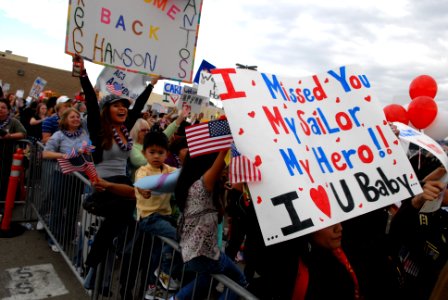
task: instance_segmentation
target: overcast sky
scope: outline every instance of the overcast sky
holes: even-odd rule
[[[195,71],[203,58],[219,67],[234,67],[236,63],[258,66],[259,71],[281,75],[299,77],[323,72],[342,65],[356,64],[363,67],[381,103],[409,103],[409,85],[414,78],[423,74],[431,75],[437,82],[439,90],[435,101],[448,101],[448,0],[377,0],[373,1],[345,0],[278,0],[274,1],[254,0],[204,0],[197,46]],[[64,69],[71,70],[71,57],[64,53],[68,4],[69,0],[0,0],[0,51],[10,50],[19,55],[28,56],[29,62]],[[87,68],[93,82],[103,67],[87,62]]]

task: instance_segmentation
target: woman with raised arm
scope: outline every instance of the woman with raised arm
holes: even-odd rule
[[[132,109],[130,109],[131,101],[125,97],[113,94],[105,95],[98,104],[96,93],[87,75],[82,57],[77,56],[81,64],[81,73],[80,80],[85,96],[87,111],[87,126],[92,144],[96,147],[93,153],[93,158],[99,178],[93,185],[95,189],[94,195],[110,201],[110,206],[97,234],[86,261],[86,265],[93,268],[103,259],[114,238],[129,225],[134,223],[133,214],[135,207],[135,192],[130,178],[127,171],[127,163],[133,143],[129,133],[138,118],[159,78],[153,78],[151,82],[135,101]]]

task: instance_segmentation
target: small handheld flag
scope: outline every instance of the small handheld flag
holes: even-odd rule
[[[261,172],[257,166],[249,159],[245,155],[241,155],[236,148],[235,144],[232,144],[231,151],[231,158],[229,166],[229,180],[231,184],[243,182],[254,182],[261,181]]]
[[[231,144],[233,140],[228,122],[227,120],[215,120],[186,127],[185,132],[190,155],[192,157],[198,156],[211,153],[216,152],[230,148]]]

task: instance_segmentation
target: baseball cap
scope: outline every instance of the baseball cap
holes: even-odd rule
[[[72,99],[67,96],[63,95],[58,98],[57,99],[56,104],[65,103],[72,100]]]
[[[131,103],[130,99],[126,98],[114,94],[110,94],[103,97],[100,103],[100,108],[103,109],[106,105],[110,105],[118,101],[122,101],[128,109],[131,104]]]

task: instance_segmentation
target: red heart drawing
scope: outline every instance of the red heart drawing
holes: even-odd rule
[[[340,103],[340,98],[338,96],[336,99],[336,103]]]
[[[177,100],[178,101],[180,97],[179,95],[170,95],[170,98],[174,105],[175,103],[176,105]]]
[[[255,112],[253,111],[249,112],[248,115],[249,117],[254,118],[255,116]]]
[[[301,187],[297,188],[300,190],[298,191],[303,191],[303,188]]]
[[[286,110],[288,108],[286,104],[283,105],[283,106]]]
[[[326,191],[323,186],[319,185],[317,189],[313,188],[310,189],[310,196],[311,198],[314,203],[319,209],[321,211],[330,218],[331,218],[331,210],[328,195]]]
[[[363,204],[361,202],[359,205],[359,208],[362,208],[363,206]]]
[[[315,117],[317,115],[317,111],[313,111],[312,115],[313,114]]]
[[[340,138],[339,136],[336,140],[336,142],[338,142],[339,144],[340,140]]]
[[[396,145],[400,144],[399,143],[398,139],[397,141],[396,139],[393,143]]]
[[[393,160],[393,165],[396,165],[397,163],[396,159]]]
[[[273,140],[276,144],[278,140],[277,139],[273,139]]]
[[[383,124],[386,125],[388,124],[387,120],[383,120]]]
[[[258,155],[256,155],[255,157],[255,161],[254,163],[256,167],[257,165],[257,167],[261,165],[262,163],[261,157]]]
[[[257,204],[261,204],[262,202],[262,198],[259,196],[257,196]]]
[[[252,85],[255,86],[256,84],[254,80],[252,80]]]
[[[372,101],[371,100],[371,96],[369,95],[370,96],[366,96],[364,99],[368,102]]]
[[[324,83],[328,83],[329,81],[329,79],[327,77],[324,82]]]
[[[239,135],[242,135],[244,132],[243,128],[240,128],[239,133]]]

